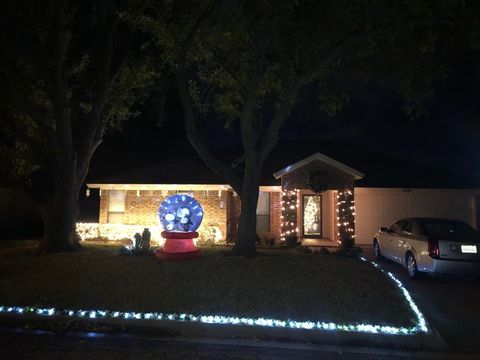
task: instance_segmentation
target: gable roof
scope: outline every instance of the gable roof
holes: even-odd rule
[[[334,167],[348,174],[353,176],[356,181],[364,177],[364,174],[348,166],[321,153],[317,152],[293,164],[289,165],[278,171],[273,174],[276,179],[278,179],[283,176],[293,171],[306,165],[311,162],[316,160],[321,161]]]
[[[130,169],[115,175],[93,181],[89,181],[89,183],[108,184],[225,184],[225,180],[220,177],[202,163],[199,159],[192,157],[177,157],[175,158],[167,159],[151,165]]]
[[[347,163],[362,171],[366,175],[355,183],[355,187],[406,188],[435,188],[476,189],[480,188],[480,179],[470,174],[460,174],[438,167],[434,164],[422,162],[418,159],[409,159],[390,156],[384,153],[374,152],[362,147],[342,143],[323,141],[303,141],[297,142],[279,143],[262,167],[261,186],[280,186],[279,178],[273,177],[287,168],[310,158],[312,153],[333,166],[334,164],[342,170],[348,169],[353,176],[363,176],[363,174],[346,165]],[[98,178],[92,177],[86,183],[107,184],[225,184],[225,180],[206,167],[192,148],[192,152],[175,158],[169,158],[162,160],[158,163],[147,166],[134,168],[111,176]],[[233,168],[237,165],[240,174],[242,168],[241,155],[241,149],[236,148],[232,149],[227,148],[216,151],[216,155]],[[320,148],[323,153],[317,153]],[[239,159],[238,163],[234,164]]]

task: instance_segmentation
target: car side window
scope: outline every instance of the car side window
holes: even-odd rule
[[[389,232],[399,234],[401,231],[404,221],[397,221],[396,223],[392,224],[389,228]]]
[[[405,221],[403,224],[402,228],[402,232],[410,234],[414,233],[413,232],[413,221]]]

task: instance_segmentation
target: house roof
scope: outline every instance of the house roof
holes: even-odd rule
[[[179,157],[169,159],[150,165],[128,170],[112,176],[89,182],[89,183],[108,184],[225,184],[225,180],[219,176],[207,167],[197,157]]]
[[[310,162],[318,160],[330,165],[344,172],[353,176],[356,181],[364,177],[364,174],[352,168],[321,153],[317,152],[297,162],[287,166],[280,170],[274,173],[273,176],[278,179],[287,174],[310,163]]]
[[[480,188],[480,179],[468,174],[458,174],[418,160],[391,157],[381,153],[368,151],[363,148],[344,144],[322,141],[307,142],[303,141],[284,144],[279,144],[271,153],[262,170],[261,185],[266,186],[280,186],[279,176],[293,170],[293,166],[299,167],[303,164],[316,159],[324,161],[359,178],[354,185],[360,187],[405,188]],[[225,180],[206,167],[196,153],[193,152],[184,156],[168,159],[152,165],[131,169],[112,176],[88,182],[98,184],[209,184],[226,185]],[[241,152],[238,148],[229,148],[216,152],[234,171],[242,169]]]

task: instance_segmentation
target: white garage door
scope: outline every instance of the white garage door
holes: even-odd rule
[[[480,190],[434,189],[393,189],[371,188],[355,188],[356,240],[357,244],[370,244],[375,234],[381,226],[388,226],[395,221],[404,217],[438,217],[455,219],[464,221],[475,227],[476,223],[475,199],[477,194],[480,194]]]

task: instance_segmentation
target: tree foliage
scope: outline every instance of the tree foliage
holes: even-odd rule
[[[469,3],[461,1],[416,1],[390,2],[381,0],[324,2],[315,0],[279,1],[228,0],[143,2],[127,1],[20,1],[5,5],[0,19],[4,28],[0,35],[0,40],[7,51],[0,61],[0,79],[5,86],[0,90],[0,115],[3,120],[0,129],[10,140],[3,146],[0,160],[12,170],[3,172],[6,178],[13,174],[32,187],[42,183],[42,203],[52,216],[74,206],[78,191],[87,173],[90,160],[109,126],[117,126],[125,119],[136,115],[132,105],[144,96],[157,72],[166,68],[174,75],[183,107],[186,135],[207,166],[223,177],[241,197],[242,206],[236,252],[245,255],[254,253],[255,215],[261,169],[278,140],[281,127],[294,109],[305,87],[319,92],[317,105],[333,116],[348,101],[352,89],[373,79],[388,82],[405,97],[406,111],[413,117],[421,114],[423,101],[432,94],[432,82],[446,72],[436,59],[443,41],[469,11]],[[244,166],[236,172],[211,149],[199,130],[201,123],[212,119],[238,133],[244,152]],[[60,184],[67,184],[75,199],[61,200],[70,197]],[[69,228],[74,217],[70,215]]]
[[[255,211],[261,170],[268,156],[278,140],[280,129],[294,108],[303,88],[309,87],[318,90],[318,105],[333,116],[348,101],[351,89],[375,78],[390,82],[406,99],[406,110],[412,117],[421,114],[423,100],[432,94],[432,80],[442,75],[442,67],[432,60],[443,35],[452,29],[450,14],[464,3],[447,1],[423,2],[414,1],[390,2],[380,0],[320,2],[311,0],[295,1],[205,1],[169,2],[159,11],[154,5],[147,16],[142,19],[141,26],[155,35],[156,45],[168,54],[169,64],[176,73],[177,84],[184,111],[185,126],[190,141],[207,165],[223,177],[241,197],[242,205],[238,239],[235,248],[238,253],[249,254],[254,253]],[[241,174],[236,173],[210,149],[198,129],[200,123],[212,118],[218,118],[224,127],[237,129],[245,154],[245,165]]]
[[[132,105],[145,97],[156,76],[152,59],[142,47],[146,40],[125,18],[135,16],[141,9],[135,1],[20,1],[5,3],[0,16],[1,27],[0,40],[5,51],[0,61],[0,97],[1,135],[9,140],[1,145],[2,179],[8,186],[25,188],[37,202],[46,220],[47,228],[45,238],[46,247],[50,250],[71,248],[74,242],[74,226],[76,217],[78,192],[87,174],[91,158],[102,141],[104,133],[111,127],[118,127],[122,121],[136,115]]]

